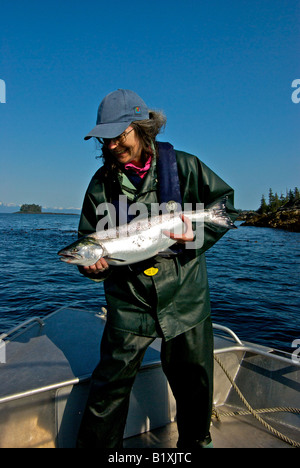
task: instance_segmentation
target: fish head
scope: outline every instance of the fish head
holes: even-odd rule
[[[88,236],[84,236],[68,246],[58,252],[58,254],[61,258],[60,257],[61,261],[72,264],[83,266],[90,266],[96,263],[103,255],[104,250],[102,246],[93,238]]]

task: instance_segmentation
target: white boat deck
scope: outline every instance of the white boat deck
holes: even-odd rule
[[[0,338],[0,448],[43,447],[74,447],[77,433],[88,392],[88,382],[92,372],[98,362],[100,342],[105,323],[104,318],[94,313],[72,307],[66,307],[55,312],[42,320],[36,319]],[[264,408],[278,406],[300,407],[300,365],[292,362],[290,355],[275,354],[265,347],[242,343],[230,332],[215,329],[215,354],[220,358],[226,369],[254,408]],[[155,448],[176,448],[177,436],[175,402],[160,365],[160,340],[156,340],[147,352],[133,389],[125,435],[124,446],[128,448],[150,447]],[[223,416],[220,422],[214,419],[211,431],[215,447],[291,447],[287,443],[273,436],[251,416]],[[214,399],[217,410],[245,408],[220,366],[216,362]],[[289,437],[300,443],[300,415],[280,412],[262,416]]]
[[[214,448],[293,448],[291,445],[275,437],[255,420],[250,416],[224,417],[221,423],[212,423],[211,434]],[[171,448],[175,449],[178,437],[176,423],[170,423],[168,425],[140,435],[133,437],[124,440],[124,448],[128,449],[133,448],[150,448],[154,449]],[[285,426],[277,425],[278,429],[283,431],[284,434],[293,439],[295,438],[295,431]],[[298,433],[298,441],[300,440]]]

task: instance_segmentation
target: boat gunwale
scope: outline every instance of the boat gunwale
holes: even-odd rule
[[[296,361],[292,359],[293,354],[253,343],[242,342],[236,334],[229,328],[222,325],[213,323],[213,328],[217,331],[225,333],[231,337],[228,346],[214,349],[214,354],[218,355],[226,353],[235,352],[249,353],[259,355],[287,364],[300,368],[300,362]],[[63,310],[68,309],[80,311],[96,315],[99,319],[106,320],[101,314],[95,314],[95,312],[77,307],[74,304],[61,307],[55,311],[50,313],[42,319],[38,317],[34,317],[22,323],[4,334],[0,335],[0,344],[9,344],[9,340],[6,341],[5,338],[20,330],[18,336],[37,324],[45,330],[47,320]],[[75,385],[86,382],[91,378],[92,373],[88,374],[83,374],[66,381],[63,381],[37,388],[28,390],[24,392],[17,393],[0,398],[0,404],[5,403],[19,399],[58,389],[72,385]],[[142,364],[140,371],[142,371],[150,368],[161,367],[161,360],[156,360],[149,363]],[[229,338],[218,334],[214,337],[225,340]],[[282,353],[290,357],[281,356],[273,353]],[[233,339],[236,344],[231,344]],[[30,326],[22,330],[26,325]]]
[[[67,381],[57,383],[20,393],[11,395],[0,399],[0,404],[6,403],[12,401],[19,399],[28,397],[49,391],[56,390],[61,388],[79,384],[89,381],[91,377],[91,374],[86,374]],[[293,365],[300,368],[300,363],[297,363],[288,358],[276,355],[271,352],[262,351],[261,349],[246,345],[239,346],[235,345],[236,346],[231,346],[214,350],[214,354],[218,355],[233,352],[237,352],[250,353],[255,355],[259,355],[270,358],[283,363]],[[141,367],[140,372],[152,368],[161,367],[161,362],[157,361],[149,364],[146,364]]]

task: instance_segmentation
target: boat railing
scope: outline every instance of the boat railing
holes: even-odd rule
[[[0,337],[0,344],[8,337],[14,334],[21,329],[26,327],[29,325],[34,323],[35,322],[39,323],[40,327],[43,327],[45,324],[45,322],[40,318],[36,316],[37,317],[33,317],[23,322],[10,330],[6,333],[1,334]]]
[[[228,346],[228,344],[224,347],[219,348],[214,351],[215,355],[218,354],[222,354],[232,352],[241,351],[245,353],[247,352],[256,354],[270,358],[270,357],[277,361],[281,361],[282,363],[295,365],[296,367],[300,367],[300,361],[292,358],[294,357],[288,352],[272,348],[267,348],[263,346],[257,344],[242,342],[236,334],[229,328],[222,325],[217,324],[213,323],[213,328],[220,331],[224,332],[230,335],[234,340],[236,344],[231,345],[233,346]]]
[[[87,374],[73,379],[64,381],[58,382],[54,384],[40,387],[19,393],[14,394],[10,395],[0,398],[0,405],[6,403],[23,398],[29,397],[54,390],[55,391],[61,388],[65,387],[72,386],[89,381],[91,375]]]
[[[243,346],[243,344],[242,342],[236,334],[229,328],[225,326],[213,323],[213,328],[217,330],[223,331],[228,334],[232,337],[233,337],[236,342],[237,343],[242,346]]]

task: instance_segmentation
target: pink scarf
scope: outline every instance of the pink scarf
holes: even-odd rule
[[[129,169],[133,170],[140,178],[144,178],[151,166],[151,161],[152,159],[151,154],[150,156],[146,162],[144,167],[141,168],[136,166],[132,163],[128,163],[124,166],[126,170]]]

